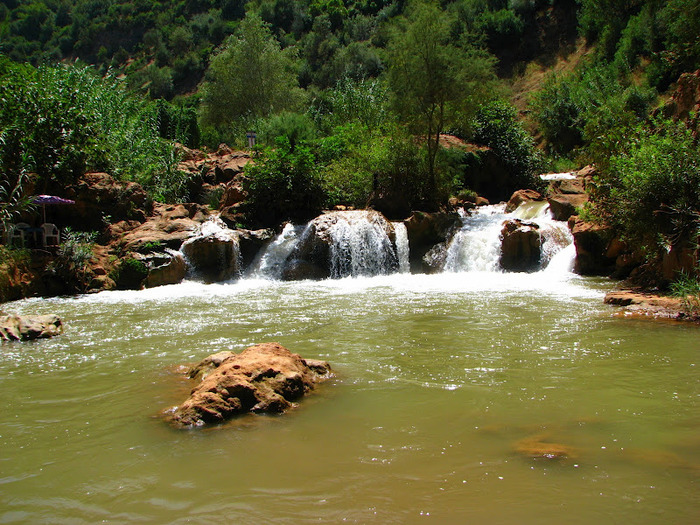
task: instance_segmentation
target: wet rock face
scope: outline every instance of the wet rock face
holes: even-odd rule
[[[52,337],[61,334],[63,331],[62,321],[58,316],[54,315],[26,316],[22,317],[14,315],[5,315],[0,317],[0,340],[4,341],[23,340],[21,341]]]
[[[200,381],[186,401],[179,406],[165,412],[166,419],[175,426],[183,428],[221,422],[231,417],[248,412],[265,412],[280,413],[290,408],[293,402],[313,389],[315,384],[330,377],[330,366],[324,361],[305,360],[277,343],[264,343],[250,347],[238,354],[231,352],[221,352],[207,357],[189,372],[189,377]]]
[[[541,194],[534,190],[526,189],[522,189],[524,190],[519,190],[513,193],[507,204],[505,211],[507,213],[511,213],[517,209],[521,204],[525,202],[536,201],[541,201],[545,199]]]
[[[534,271],[540,269],[542,250],[542,238],[539,231],[539,226],[534,223],[522,221],[518,219],[505,221],[501,234],[502,240],[500,264],[503,269],[510,271]]]
[[[281,277],[286,280],[314,279],[355,275],[374,275],[398,270],[398,261],[394,247],[395,235],[393,226],[381,213],[371,210],[361,211],[336,211],[323,214],[310,222],[298,244],[285,263]]]
[[[609,257],[607,248],[611,239],[611,229],[605,226],[586,222],[573,215],[569,220],[569,224],[574,240],[577,255],[574,269],[576,273],[583,275],[609,275],[615,268],[615,258]]]

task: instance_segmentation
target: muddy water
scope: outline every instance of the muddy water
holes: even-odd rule
[[[251,280],[219,286],[191,283],[139,292],[112,292],[77,298],[18,302],[4,308],[17,313],[58,313],[66,322],[66,334],[51,340],[0,346],[0,523],[310,523],[696,523],[699,517],[700,441],[698,362],[700,347],[697,327],[614,318],[601,299],[609,283],[547,275],[463,274],[399,276],[288,284]],[[337,375],[285,416],[248,416],[209,430],[177,431],[164,425],[157,413],[183,400],[190,386],[175,373],[176,367],[223,349],[239,349],[261,341],[278,341],[306,357],[327,359]],[[567,458],[534,458],[530,455],[564,450]]]

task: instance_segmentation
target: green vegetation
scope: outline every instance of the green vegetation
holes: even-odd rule
[[[52,188],[61,188],[74,182],[87,171],[107,171],[117,178],[139,182],[160,200],[177,199],[180,182],[176,167],[176,155],[173,146],[158,135],[157,107],[147,101],[130,95],[123,84],[113,76],[100,77],[89,67],[57,65],[36,67],[17,65],[0,57],[0,90],[2,94],[0,108],[0,138],[3,146],[0,155],[0,170],[5,176],[4,191],[15,195],[12,200],[18,204],[21,200],[17,188],[32,183],[36,193],[50,193]]]
[[[671,293],[675,296],[681,298],[682,306],[686,314],[695,318],[700,318],[700,276],[700,268],[696,268],[696,276],[692,276],[686,273],[682,272],[678,277],[671,285]]]
[[[64,240],[60,245],[56,257],[51,263],[48,269],[50,273],[59,278],[71,290],[78,293],[83,293],[87,291],[89,285],[88,276],[88,264],[93,255],[93,249],[97,236],[97,232],[84,232],[76,231],[66,228],[63,234]]]
[[[236,135],[240,136],[260,120],[282,111],[295,109],[301,101],[302,95],[295,72],[295,58],[292,48],[281,50],[267,25],[257,15],[250,15],[243,20],[235,35],[229,38],[212,58],[202,88],[201,122],[205,129],[211,127],[216,142],[223,140],[230,142]]]
[[[177,169],[176,141],[191,147],[244,146],[246,130],[258,132],[256,163],[245,171],[250,223],[271,225],[284,219],[302,220],[327,205],[372,206],[398,219],[417,208],[438,209],[449,196],[476,190],[499,200],[518,187],[538,185],[535,176],[544,167],[572,167],[595,162],[600,174],[586,217],[608,223],[622,236],[642,243],[650,257],[696,240],[698,228],[697,115],[675,123],[657,117],[670,114],[658,105],[681,73],[695,71],[700,64],[700,6],[696,0],[451,0],[437,2],[425,0],[249,0],[152,2],[109,0],[9,0],[0,4],[0,219],[8,223],[29,206],[29,194],[68,186],[87,170],[107,171],[119,179],[140,182],[157,201],[186,199],[189,181]],[[504,78],[525,71],[532,60],[546,67],[575,47],[577,37],[587,46],[578,67],[551,75],[530,98],[529,122],[540,141],[537,147],[512,106]],[[449,133],[478,147],[463,148],[456,139],[448,149],[440,136]],[[200,192],[215,207],[220,188]]]

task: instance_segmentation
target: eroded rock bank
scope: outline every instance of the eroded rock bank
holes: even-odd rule
[[[177,428],[194,427],[220,422],[237,415],[249,412],[261,412],[282,413],[293,406],[293,402],[312,390],[316,383],[331,378],[331,366],[324,361],[306,360],[277,343],[262,343],[250,347],[239,353],[225,351],[207,357],[189,371],[189,378],[200,382],[192,391],[190,397],[180,405],[165,411],[165,419]]]
[[[20,316],[14,315],[0,315],[0,340],[5,341],[24,341],[52,337],[60,334],[64,331],[61,319],[55,315]]]
[[[628,289],[624,290],[617,290],[607,293],[604,299],[605,304],[620,307],[620,312],[623,316],[686,321],[700,322],[700,317],[693,315],[687,311],[682,298],[660,295],[636,289]]]

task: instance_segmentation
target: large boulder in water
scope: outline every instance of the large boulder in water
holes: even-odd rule
[[[504,222],[501,234],[502,242],[500,264],[503,269],[510,271],[534,271],[540,268],[542,249],[542,237],[539,230],[540,228],[536,223],[522,221],[518,219],[513,219]]]
[[[190,397],[179,406],[166,411],[166,418],[177,427],[201,426],[208,423],[217,423],[236,415],[248,412],[283,412],[292,406],[292,402],[312,390],[316,383],[330,377],[330,366],[324,361],[306,360],[277,343],[264,343],[250,347],[238,354],[231,352],[222,352],[209,356],[189,371],[190,377],[202,381],[192,391]]]
[[[56,315],[19,316],[13,315],[2,315],[0,318],[0,340],[5,341],[21,340],[23,341],[56,336],[63,332],[62,320]]]
[[[582,275],[609,275],[615,270],[616,258],[608,254],[608,247],[612,239],[612,229],[604,225],[586,222],[576,216],[571,216],[568,223],[572,233],[576,250],[576,259],[574,267],[575,272]]]
[[[189,239],[183,243],[181,250],[194,274],[208,282],[216,282],[228,280],[239,274],[240,270],[240,256],[239,237],[236,231],[228,229],[220,220],[210,220],[202,225],[197,235]]]
[[[461,224],[459,213],[430,213],[415,211],[405,222],[409,244],[412,270],[432,272],[441,270],[448,239]]]
[[[372,210],[353,210],[351,211],[336,211],[323,214],[310,222],[301,237],[298,244],[285,262],[282,274],[283,279],[290,280],[329,278],[339,278],[349,276],[386,274],[398,270],[398,260],[395,247],[395,234],[393,225],[379,212]]]

